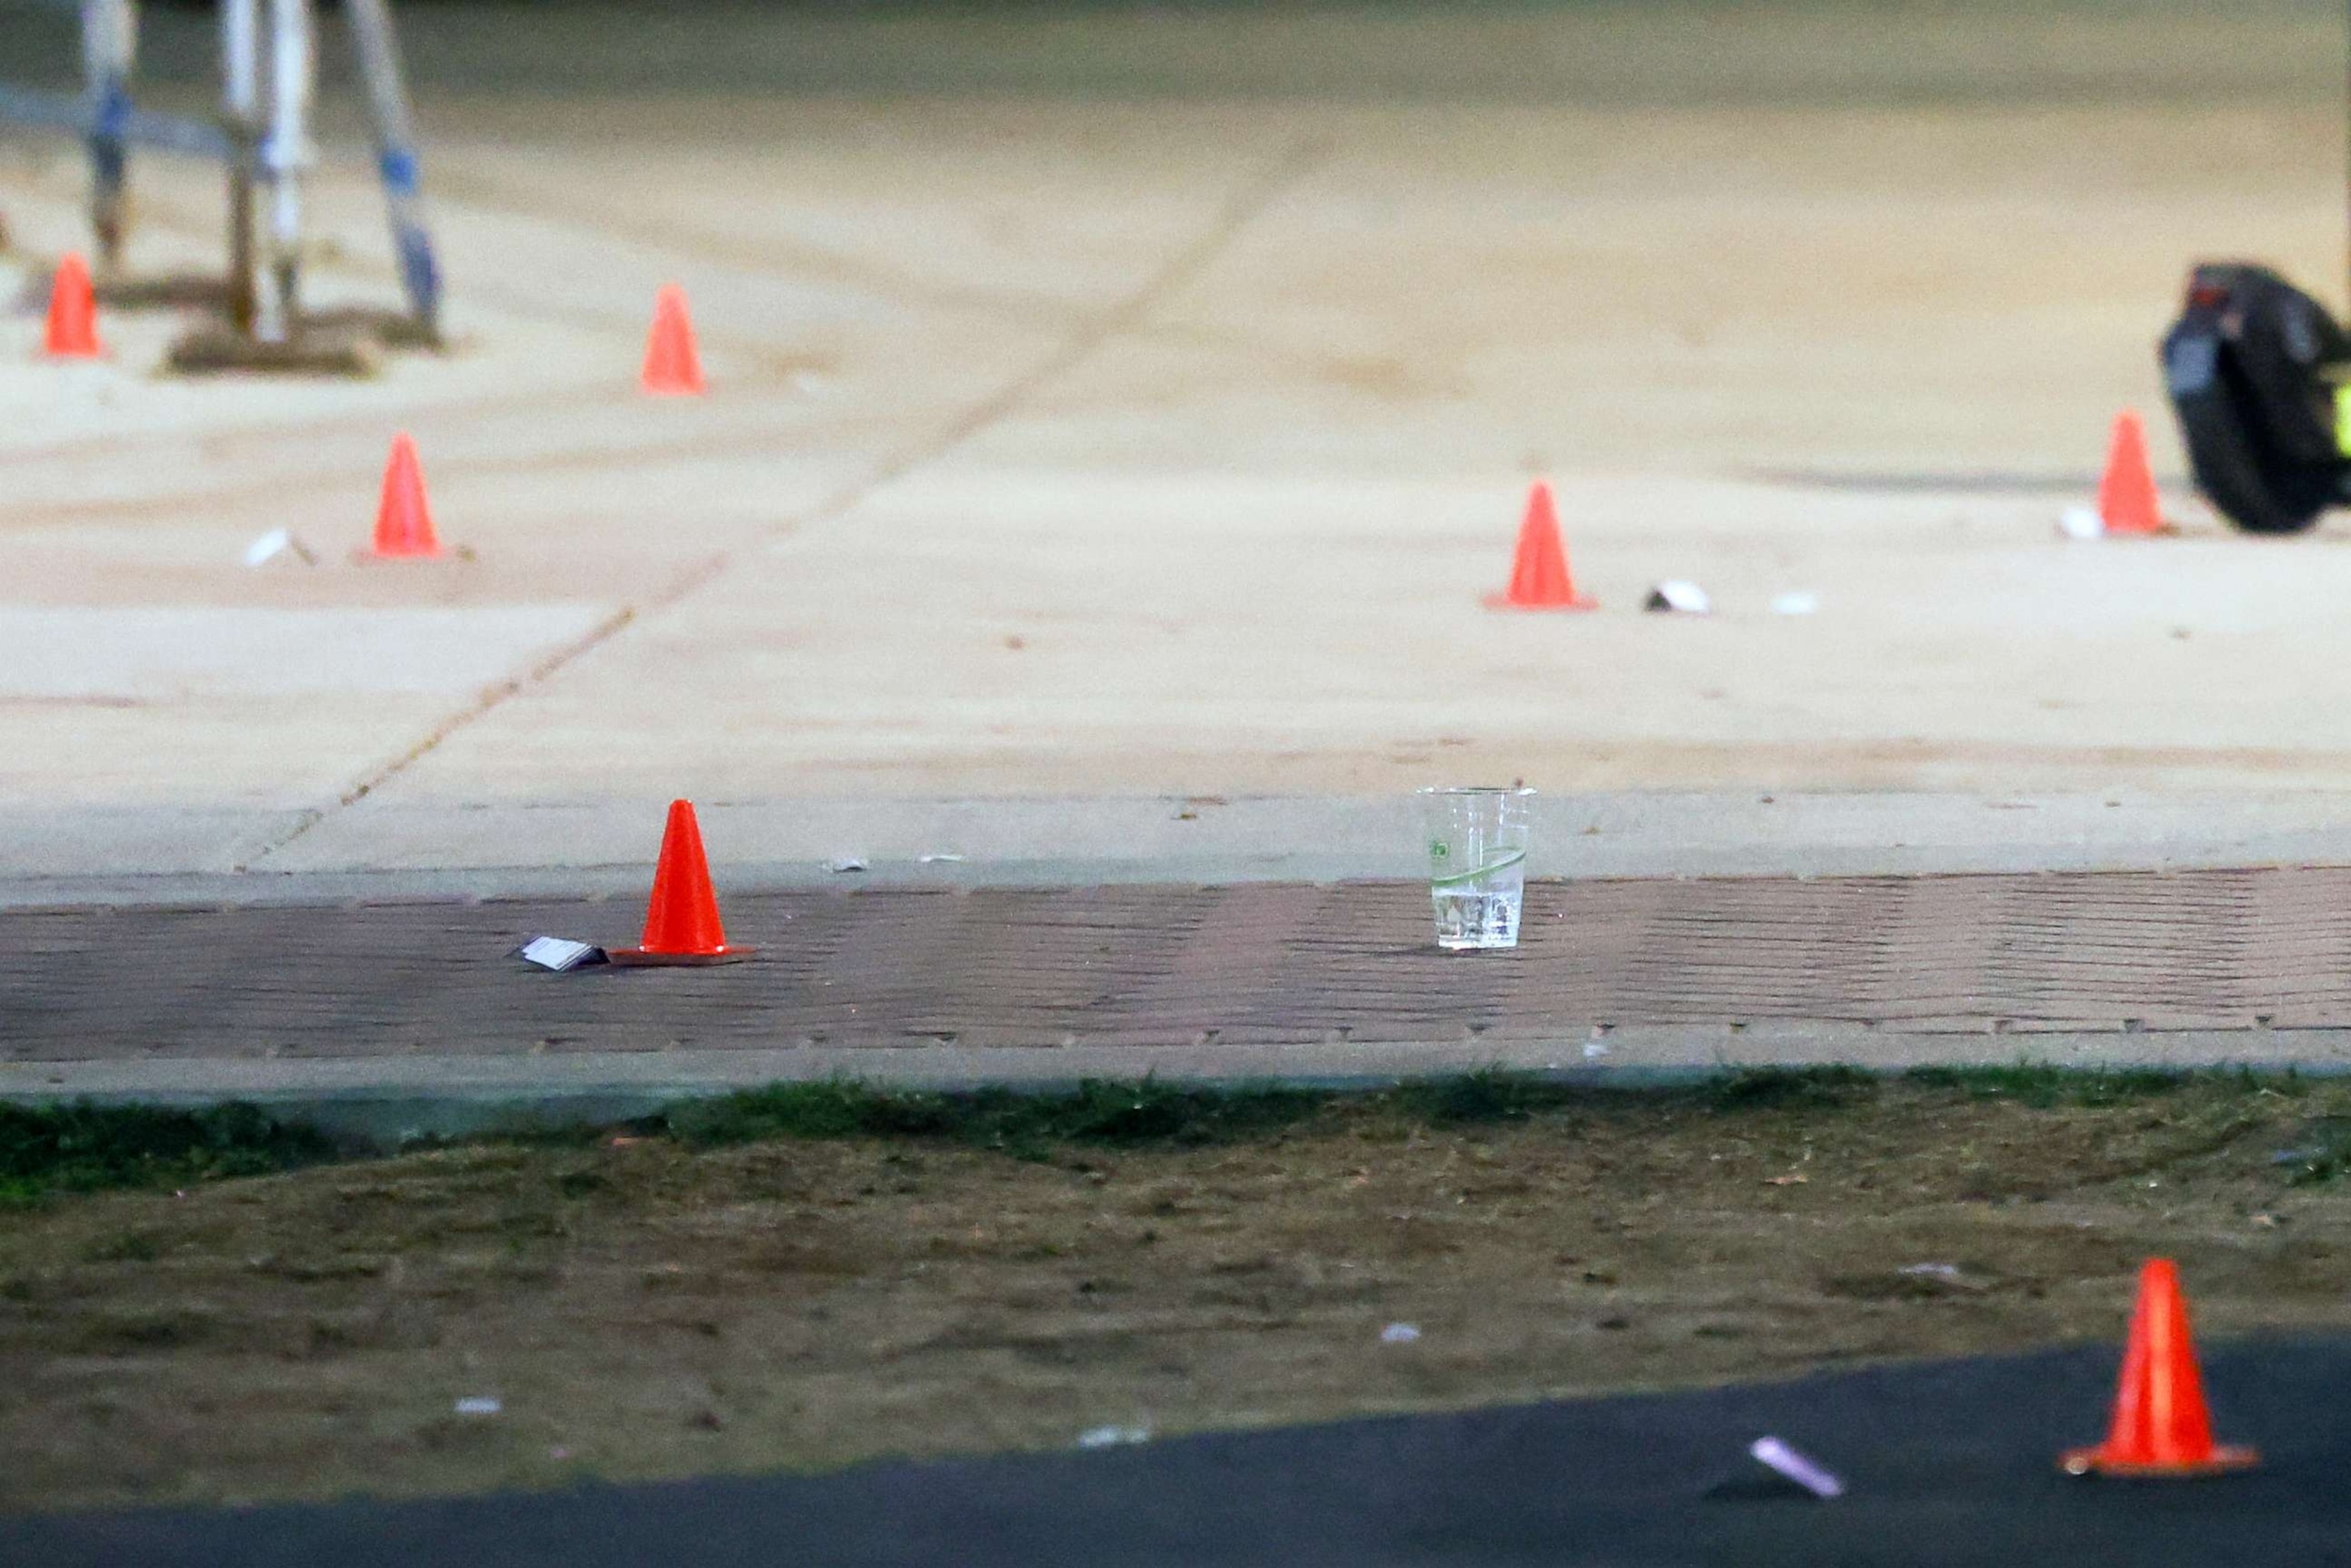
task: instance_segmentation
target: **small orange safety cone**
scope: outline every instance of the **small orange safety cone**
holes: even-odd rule
[[[49,358],[96,358],[103,352],[96,332],[94,287],[85,261],[78,253],[65,255],[56,271],[48,302],[43,352]]]
[[[1507,591],[1484,599],[1489,608],[1531,610],[1592,610],[1597,601],[1577,595],[1573,586],[1557,518],[1552,489],[1547,482],[1537,480],[1531,488],[1518,539],[1512,572]]]
[[[2260,1459],[2253,1448],[2215,1445],[2176,1266],[2168,1260],[2151,1260],[2142,1269],[2108,1436],[2100,1446],[2064,1453],[2059,1463],[2067,1473],[2133,1478],[2196,1478],[2252,1468]]]
[[[371,554],[386,559],[431,559],[442,553],[431,516],[415,445],[405,432],[394,435],[384,475]]]
[[[747,957],[757,949],[726,943],[694,809],[689,801],[678,799],[670,807],[640,946],[608,950],[608,956],[614,965],[646,967],[716,965]]]
[[[705,388],[685,295],[682,287],[673,282],[659,289],[641,377],[643,392],[653,395],[700,395]]]
[[[2160,533],[2164,528],[2158,492],[2151,471],[2142,420],[2137,411],[2126,409],[2116,415],[2113,425],[2108,457],[2098,492],[2097,510],[2106,536],[2140,537]]]

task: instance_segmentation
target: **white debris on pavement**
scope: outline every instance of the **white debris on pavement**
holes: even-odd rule
[[[1845,1489],[1842,1479],[1776,1437],[1766,1436],[1754,1440],[1748,1451],[1756,1460],[1823,1500],[1841,1496]]]
[[[1669,580],[1655,585],[1643,607],[1647,611],[1704,615],[1711,613],[1711,601],[1704,590],[1695,583],[1681,580]]]
[[[1078,1436],[1077,1444],[1082,1449],[1094,1449],[1148,1442],[1152,1435],[1151,1428],[1146,1426],[1107,1425],[1088,1429]]]
[[[2075,505],[2065,508],[2060,516],[2058,523],[2059,531],[2069,539],[2092,540],[2103,538],[2105,532],[2103,517],[2093,507]]]
[[[554,936],[541,936],[533,938],[514,951],[513,956],[544,969],[559,972],[606,961],[604,950],[593,945]]]
[[[259,536],[245,549],[244,561],[248,568],[258,568],[282,558],[291,558],[307,566],[316,566],[319,557],[287,528],[280,528]]]

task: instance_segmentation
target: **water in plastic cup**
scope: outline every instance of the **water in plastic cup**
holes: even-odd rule
[[[1458,950],[1511,947],[1517,945],[1529,836],[1528,802],[1534,791],[1521,788],[1427,789],[1421,792],[1431,870],[1431,888],[1437,943],[1441,948]]]

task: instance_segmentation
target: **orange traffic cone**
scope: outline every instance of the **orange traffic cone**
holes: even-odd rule
[[[78,254],[67,254],[57,268],[49,298],[43,351],[49,358],[95,358],[103,352],[96,332],[94,288],[85,261]]]
[[[659,289],[641,379],[642,390],[652,395],[700,395],[705,388],[684,292],[677,284],[668,284]]]
[[[1542,610],[1588,610],[1596,608],[1596,601],[1578,595],[1573,587],[1549,484],[1538,479],[1531,488],[1517,545],[1512,574],[1506,591],[1485,598],[1489,608]]]
[[[2137,412],[2126,409],[2116,415],[2112,431],[2109,452],[2098,495],[2097,510],[2107,536],[2146,536],[2159,533],[2164,528],[2157,489],[2151,472],[2142,422]]]
[[[2060,1463],[2068,1473],[2141,1478],[2192,1478],[2246,1469],[2258,1463],[2258,1453],[2251,1448],[2215,1445],[2176,1266],[2168,1260],[2151,1260],[2142,1269],[2109,1433],[2103,1445],[2064,1453]]]
[[[645,967],[715,965],[750,956],[756,948],[726,944],[695,812],[689,801],[678,799],[670,807],[640,947],[610,950],[608,956],[612,964]]]
[[[371,551],[378,558],[434,558],[442,553],[430,513],[416,451],[413,439],[404,432],[394,436],[383,478]]]

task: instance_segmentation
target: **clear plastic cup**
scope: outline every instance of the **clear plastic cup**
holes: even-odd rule
[[[1431,890],[1437,946],[1447,950],[1505,948],[1517,946],[1529,840],[1529,801],[1534,790],[1514,788],[1434,788],[1420,791],[1431,871]]]

